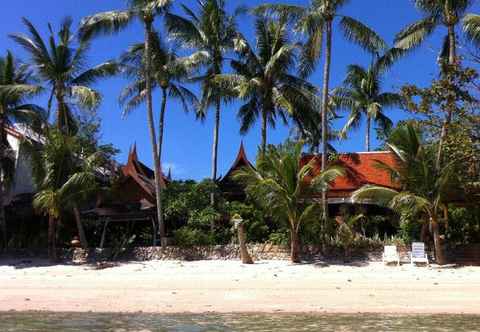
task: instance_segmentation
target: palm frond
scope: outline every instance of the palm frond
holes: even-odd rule
[[[373,54],[377,54],[383,52],[388,48],[386,42],[373,30],[359,21],[347,16],[343,16],[340,22],[340,25],[343,31],[346,38],[351,41],[357,44],[364,49]]]
[[[115,34],[119,32],[128,26],[132,21],[136,13],[133,11],[127,10],[122,11],[112,11],[100,13],[85,18],[80,22],[79,37],[82,40],[88,40],[99,35],[110,34]]]
[[[429,16],[414,23],[408,26],[399,33],[397,35],[395,38],[395,48],[398,48],[407,50],[415,48],[419,46],[423,41],[426,38],[431,34],[432,34],[435,28],[438,23],[438,18],[434,16]]]

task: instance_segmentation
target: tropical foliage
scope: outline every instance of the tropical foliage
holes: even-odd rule
[[[246,184],[247,191],[252,198],[260,203],[276,219],[287,223],[290,231],[291,260],[295,263],[300,262],[300,253],[299,232],[302,225],[309,222],[319,221],[320,204],[305,199],[315,193],[322,192],[323,188],[328,186],[336,177],[344,174],[340,167],[332,166],[326,170],[315,174],[313,161],[302,166],[302,155],[303,143],[288,143],[284,146],[276,147],[271,146],[264,152],[260,153],[257,162],[257,169],[247,168],[237,173],[235,177]]]
[[[433,231],[435,249],[437,261],[442,265],[445,261],[440,234],[440,224],[449,201],[459,194],[460,190],[457,177],[454,171],[454,162],[450,162],[439,170],[434,167],[435,159],[432,148],[424,144],[420,135],[412,125],[398,127],[391,135],[388,146],[395,155],[398,163],[398,167],[392,167],[379,162],[379,167],[389,172],[391,177],[400,184],[400,190],[372,185],[366,185],[355,192],[352,196],[353,201],[371,200],[377,204],[384,205],[402,214],[408,214],[430,224]]]

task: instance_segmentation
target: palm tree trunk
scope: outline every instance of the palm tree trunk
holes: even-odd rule
[[[300,255],[300,241],[298,233],[298,231],[292,226],[290,230],[291,240],[291,262],[294,263],[299,263],[301,262]]]
[[[371,123],[371,119],[369,115],[367,115],[366,133],[366,151],[369,152],[370,150],[370,139]]]
[[[164,88],[162,88],[162,103],[160,112],[159,127],[158,151],[158,152],[160,163],[162,162],[162,149],[163,145],[164,129],[164,121],[166,109],[167,97],[167,90]]]
[[[84,249],[88,249],[89,247],[87,239],[85,233],[83,225],[81,220],[81,216],[79,210],[77,206],[74,206],[73,210],[77,227],[78,232],[81,244]]]
[[[455,29],[454,25],[449,25],[448,28],[449,49],[449,65],[454,65],[456,61],[456,42]]]
[[[448,128],[451,122],[453,110],[452,107],[448,106],[447,113],[444,123],[442,127],[441,133],[438,145],[438,149],[436,159],[436,168],[438,171],[441,167],[443,147],[446,139],[448,135]],[[456,44],[455,27],[453,24],[449,24],[448,27],[449,52],[449,66],[453,66],[456,61]],[[445,5],[446,14],[447,18],[450,15],[447,1]],[[447,73],[448,77],[450,77],[450,73]]]
[[[7,141],[5,128],[4,113],[3,107],[0,111],[0,231],[2,235],[2,246],[0,247],[6,250],[8,246],[7,237],[7,228],[5,215],[4,202],[5,189],[3,172],[4,168],[2,163],[5,153],[6,148],[5,144]]]
[[[51,215],[49,215],[48,224],[48,254],[50,261],[55,262],[57,262],[56,239],[56,230],[57,222],[56,218]]]
[[[240,251],[241,259],[243,264],[252,264],[254,263],[247,249],[246,242],[246,236],[245,227],[244,223],[241,222],[238,226],[238,236]]]
[[[155,186],[156,196],[157,216],[160,238],[160,242],[162,249],[165,245],[165,227],[163,218],[161,196],[162,192],[161,175],[161,168],[157,145],[156,134],[154,125],[153,108],[150,70],[151,60],[150,39],[152,27],[152,20],[147,18],[144,19],[145,27],[145,70],[146,92],[147,118],[152,148],[152,152],[154,163],[154,168]]]
[[[261,148],[262,154],[265,154],[267,146],[267,111],[263,111],[262,114],[261,134]]]
[[[437,218],[431,218],[431,223],[434,241],[435,252],[435,256],[437,264],[442,265],[446,264],[442,245],[440,236],[439,225],[436,219]]]
[[[322,120],[322,151],[321,170],[323,171],[326,169],[327,165],[328,130],[327,120],[328,104],[329,82],[331,61],[332,41],[332,20],[328,20],[326,23],[326,43],[323,84],[322,99],[321,122]],[[326,189],[322,191],[322,197],[323,219],[325,224],[328,217],[328,212],[327,193]]]
[[[212,172],[211,177],[213,182],[215,183],[217,179],[217,175],[218,153],[219,132],[220,126],[220,101],[219,98],[216,102],[214,132],[213,138],[212,157]],[[210,202],[212,206],[215,204],[215,194],[213,191],[210,195]],[[213,223],[212,226],[213,229]]]

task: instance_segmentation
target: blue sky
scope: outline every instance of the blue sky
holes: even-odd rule
[[[171,167],[174,178],[188,178],[201,179],[209,176],[211,167],[211,152],[213,125],[213,112],[211,112],[204,123],[197,122],[193,114],[185,114],[176,102],[171,101],[167,109],[163,161],[165,168]],[[97,12],[123,8],[126,1],[118,0],[16,0],[2,2],[2,20],[0,24],[0,52],[10,49],[24,60],[28,57],[7,37],[9,33],[26,31],[21,22],[21,17],[25,15],[46,36],[48,21],[56,28],[64,16],[72,16],[76,24],[83,17]],[[146,115],[143,107],[136,110],[126,119],[121,119],[121,109],[118,103],[118,95],[125,82],[122,78],[112,78],[99,83],[96,87],[103,95],[103,102],[98,111],[102,121],[102,141],[112,143],[122,151],[117,158],[120,162],[125,162],[130,146],[136,141],[140,159],[151,166],[151,151],[146,123]],[[391,43],[395,34],[407,24],[421,18],[410,0],[351,0],[341,13],[357,18],[367,24]],[[437,69],[435,61],[445,30],[441,27],[422,47],[398,63],[390,72],[384,83],[384,90],[394,90],[406,83],[425,85],[436,76]],[[235,103],[223,107],[220,134],[219,159],[219,174],[223,174],[228,170],[236,155],[241,139],[244,142],[249,158],[254,160],[260,138],[260,130],[257,125],[245,136],[239,135],[239,124],[236,114],[239,104]],[[90,65],[94,65],[116,57],[131,44],[142,40],[144,34],[138,22],[117,36],[102,37],[94,41],[89,56]],[[333,58],[331,80],[331,87],[339,86],[345,75],[346,66],[353,63],[367,65],[371,58],[357,47],[346,41],[337,27],[333,39]],[[364,126],[352,134],[349,139],[335,144],[338,151],[362,151],[364,147]],[[268,137],[269,143],[281,143],[288,135],[289,129],[279,124],[276,130],[269,129]],[[253,41],[252,20],[244,16],[239,24],[239,29]],[[242,4],[253,6],[265,2],[257,0],[227,0],[229,8]],[[322,82],[321,67],[310,77],[313,83],[320,87]],[[387,113],[396,122],[406,116],[402,111],[393,109]],[[194,7],[195,0],[175,1],[175,12],[181,3]],[[285,3],[306,4],[306,0],[284,0]],[[337,120],[336,127],[341,127],[346,119]],[[155,95],[154,106],[159,108],[159,99]],[[476,5],[471,10],[478,13],[480,6]],[[161,26],[162,22],[158,19],[157,26]],[[41,98],[40,102],[44,102],[45,98]],[[275,0],[269,2],[281,2]]]

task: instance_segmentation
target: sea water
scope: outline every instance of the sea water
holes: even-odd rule
[[[337,332],[354,331],[449,331],[480,331],[480,316],[460,315],[384,315],[362,314],[351,315],[337,314],[210,314],[185,314],[171,315],[138,313],[134,314],[64,313],[34,312],[8,312],[0,314],[0,332],[70,332],[89,331],[100,332],[104,331],[119,332],[179,331],[186,332],[227,331],[267,331],[271,332],[292,331],[333,331]]]

